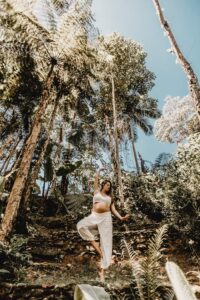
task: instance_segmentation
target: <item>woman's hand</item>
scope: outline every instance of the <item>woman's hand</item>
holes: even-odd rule
[[[131,216],[127,214],[125,216],[121,217],[121,221],[125,221]]]
[[[100,175],[100,173],[101,171],[107,169],[103,167],[99,169],[96,173],[94,177],[99,177]]]

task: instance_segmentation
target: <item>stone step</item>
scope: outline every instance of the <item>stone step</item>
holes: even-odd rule
[[[74,292],[76,284],[58,285],[44,285],[46,284],[38,285],[21,284],[16,284],[0,283],[0,300],[9,300],[13,299],[18,300],[28,299],[33,300],[46,300],[50,299],[63,300],[74,300]],[[117,287],[117,288],[109,286],[109,288],[106,284],[102,284],[98,281],[88,281],[83,283],[89,284],[94,286],[98,286],[102,287],[109,293],[113,300],[122,299],[126,292],[126,299],[131,300],[131,292],[129,287]],[[130,296],[128,298],[128,292]]]
[[[44,216],[29,216],[28,219],[28,223],[34,226],[36,224],[42,225],[43,226],[49,229],[53,228],[51,229],[65,228],[67,227],[67,223],[68,219],[67,216],[48,217]]]

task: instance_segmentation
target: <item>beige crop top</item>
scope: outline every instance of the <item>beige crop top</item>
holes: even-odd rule
[[[99,192],[97,193],[93,196],[93,203],[98,202],[103,202],[109,205],[111,204],[111,197],[109,196],[104,196]]]

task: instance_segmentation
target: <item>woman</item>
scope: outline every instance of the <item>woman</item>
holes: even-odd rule
[[[100,191],[98,185],[98,179],[100,171],[104,169],[102,168],[97,173],[94,178],[94,187],[93,206],[92,211],[90,215],[84,218],[77,223],[77,229],[81,237],[85,240],[90,241],[92,245],[97,252],[101,256],[100,267],[100,275],[102,282],[104,279],[104,270],[108,268],[111,263],[112,255],[112,231],[113,229],[111,212],[121,220],[123,221],[129,218],[128,214],[122,217],[117,211],[115,207],[114,203],[111,197],[112,187],[110,180],[105,180],[102,182]],[[98,234],[100,237],[100,244],[97,242],[98,238]]]

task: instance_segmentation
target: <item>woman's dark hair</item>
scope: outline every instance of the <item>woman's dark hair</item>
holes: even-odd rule
[[[108,192],[106,193],[109,195],[113,194],[112,193],[112,185],[111,181],[106,179],[107,180],[103,180],[103,183],[102,181],[100,191],[103,189],[104,185],[108,182],[110,183],[110,188]]]

